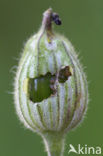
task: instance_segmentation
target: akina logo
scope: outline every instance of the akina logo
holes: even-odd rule
[[[90,147],[85,144],[86,145],[82,146],[79,144],[78,143],[77,147],[75,147],[71,144],[69,144],[69,149],[68,154],[73,153],[83,155],[81,154],[94,155],[101,155],[102,153],[102,148],[99,146],[94,147],[90,146]]]

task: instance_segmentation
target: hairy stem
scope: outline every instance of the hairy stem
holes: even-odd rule
[[[48,154],[48,156],[63,156],[64,148],[64,139],[65,141],[64,136],[65,135],[55,132],[56,133],[52,132],[47,132],[43,134],[43,137],[42,135],[45,144],[46,150]]]

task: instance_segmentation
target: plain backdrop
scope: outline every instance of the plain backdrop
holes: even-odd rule
[[[18,59],[23,48],[25,42],[33,33],[37,32],[41,24],[42,14],[47,8],[52,7],[54,11],[58,12],[62,20],[62,26],[54,26],[55,30],[64,35],[71,41],[75,48],[78,53],[79,51],[79,57],[85,69],[86,74],[88,79],[90,98],[87,114],[83,122],[75,131],[71,131],[68,135],[66,141],[65,152],[64,156],[68,155],[69,144],[72,144],[76,147],[78,144],[92,146],[94,147],[103,145],[103,0],[0,0],[0,156],[46,156],[43,143],[41,138],[36,134],[30,131],[25,129],[16,116],[13,99],[13,95],[11,94],[13,91],[14,76],[15,66],[17,66]]]

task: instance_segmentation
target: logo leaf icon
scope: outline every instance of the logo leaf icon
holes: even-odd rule
[[[68,154],[71,152],[77,153],[77,152],[73,145],[72,144],[68,145],[70,146],[70,151],[69,149]]]

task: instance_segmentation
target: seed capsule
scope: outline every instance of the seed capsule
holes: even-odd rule
[[[19,64],[15,82],[15,101],[17,113],[20,118],[20,120],[24,123],[26,127],[41,134],[46,140],[50,139],[53,141],[50,142],[53,142],[58,135],[62,136],[68,132],[71,129],[78,125],[82,119],[87,107],[88,97],[87,82],[83,71],[79,62],[76,54],[70,42],[64,37],[53,32],[52,29],[52,21],[59,25],[62,23],[57,14],[52,12],[52,9],[48,9],[44,14],[42,25],[38,33],[34,35],[28,40],[26,44],[21,58]],[[62,153],[61,149],[59,149],[59,153]],[[51,138],[55,139],[53,140]]]

